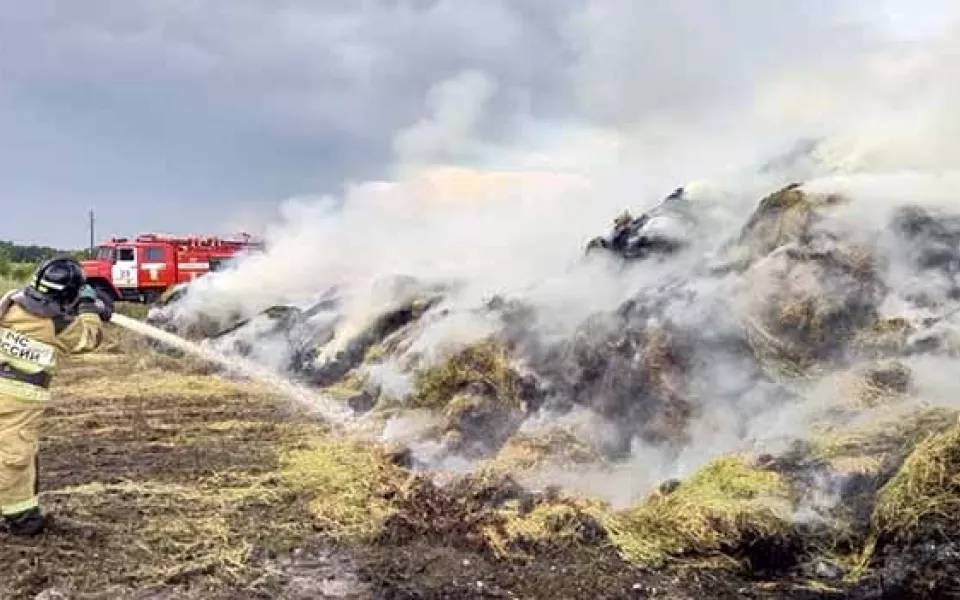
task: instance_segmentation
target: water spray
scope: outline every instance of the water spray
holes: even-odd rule
[[[172,333],[159,329],[141,321],[127,317],[121,314],[113,314],[111,322],[127,330],[211,362],[215,363],[231,371],[239,373],[261,383],[272,386],[277,392],[318,412],[327,420],[339,424],[345,424],[352,416],[352,412],[346,407],[335,402],[328,397],[318,394],[304,386],[298,385],[285,379],[276,373],[242,357],[228,355],[182,338]]]

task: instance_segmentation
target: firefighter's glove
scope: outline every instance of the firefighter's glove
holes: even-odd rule
[[[85,285],[81,290],[78,302],[78,313],[93,313],[98,315],[103,322],[110,322],[113,312],[113,303],[109,299],[105,299],[91,286]]]
[[[89,284],[84,284],[80,289],[78,297],[78,301],[82,303],[87,300],[92,301],[100,300],[100,296],[95,288]]]

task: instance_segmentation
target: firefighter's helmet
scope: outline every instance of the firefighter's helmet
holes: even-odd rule
[[[49,260],[40,265],[33,275],[32,287],[45,296],[62,304],[70,304],[77,300],[81,289],[86,281],[82,266],[74,259],[67,257],[62,257]]]

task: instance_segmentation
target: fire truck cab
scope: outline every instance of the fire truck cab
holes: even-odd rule
[[[223,238],[211,236],[189,236],[185,237],[147,233],[132,239],[114,237],[98,246],[90,259],[81,262],[90,285],[118,300],[145,303],[153,303],[168,289],[179,284],[186,283],[210,272],[218,270],[240,255],[252,251],[262,250],[263,245],[245,233],[235,238]]]

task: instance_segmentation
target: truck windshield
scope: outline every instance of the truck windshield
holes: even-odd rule
[[[93,259],[114,262],[115,258],[115,252],[113,248],[108,246],[103,246],[96,248]]]

